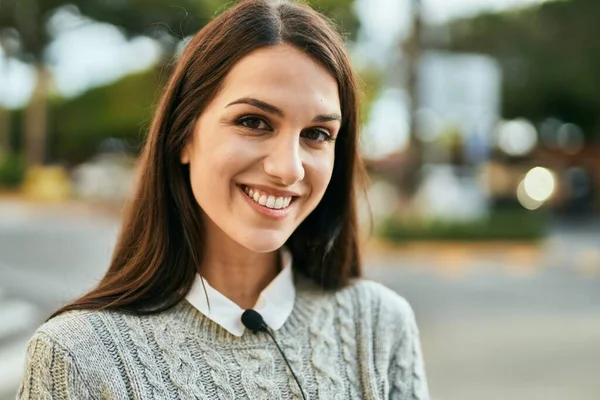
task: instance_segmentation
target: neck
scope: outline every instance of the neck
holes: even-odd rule
[[[229,238],[208,238],[202,263],[198,270],[200,274],[210,285],[243,309],[254,308],[260,294],[279,273],[279,257],[277,251],[265,253],[256,253],[240,245]]]

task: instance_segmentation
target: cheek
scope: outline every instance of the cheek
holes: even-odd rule
[[[330,181],[332,175],[334,162],[334,155],[332,151],[331,154],[325,155],[327,156],[322,155],[312,158],[306,167],[307,176],[309,177],[314,197],[316,197],[317,203],[321,199]]]
[[[231,183],[236,175],[250,166],[256,157],[256,151],[250,146],[234,137],[228,136],[224,133],[221,140],[215,140],[218,135],[200,140],[198,144],[193,150],[194,152],[190,166],[192,188],[197,199],[213,199],[225,204],[222,196],[230,195]]]
[[[190,179],[193,192],[197,201],[202,208],[210,208],[211,199],[221,198],[222,184],[220,183],[227,171],[223,169],[228,165],[223,159],[223,152],[217,147],[212,144],[205,141],[201,141],[192,148],[193,152],[190,163]]]

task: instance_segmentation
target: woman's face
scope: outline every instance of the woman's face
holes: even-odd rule
[[[329,72],[303,53],[289,46],[279,45],[254,51],[238,62],[229,73],[222,88],[199,118],[192,139],[181,154],[181,161],[190,165],[191,186],[196,200],[202,210],[210,241],[232,240],[254,252],[268,252],[280,248],[304,219],[313,211],[323,197],[331,177],[334,163],[335,139],[342,124],[337,82]]]

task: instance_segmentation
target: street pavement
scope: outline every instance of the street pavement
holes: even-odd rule
[[[439,400],[552,400],[556,399],[595,400],[600,399],[600,381],[597,377],[600,370],[600,224],[590,221],[584,224],[557,224],[548,240],[539,247],[523,245],[491,245],[467,246],[460,244],[409,246],[399,249],[371,246],[367,252],[365,274],[395,290],[409,300],[417,315],[432,398]],[[118,219],[90,211],[84,207],[27,205],[17,201],[0,201],[0,400],[12,398],[21,373],[27,340],[36,327],[61,304],[86,290],[101,277],[109,261],[118,229]]]

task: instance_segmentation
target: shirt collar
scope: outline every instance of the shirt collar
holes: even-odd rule
[[[256,304],[253,309],[261,314],[266,324],[275,331],[281,328],[293,310],[295,298],[295,289],[292,270],[292,255],[285,247],[280,250],[282,267],[279,273],[260,294]],[[188,302],[204,315],[237,337],[244,335],[245,328],[241,321],[241,316],[244,310],[235,303],[215,289],[204,279],[204,286],[207,290],[205,295],[201,276],[196,274],[195,280],[186,298]],[[207,293],[210,304],[210,311],[206,300]]]

